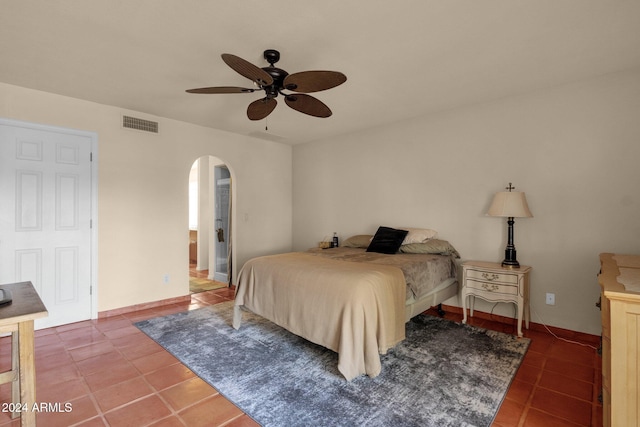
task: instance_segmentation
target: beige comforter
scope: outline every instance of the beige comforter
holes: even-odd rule
[[[444,281],[450,278],[455,278],[457,274],[457,267],[453,256],[421,253],[417,254],[400,253],[392,254],[385,254],[373,252],[368,252],[363,248],[338,247],[327,250],[316,248],[306,251],[315,255],[337,260],[387,265],[398,267],[402,270],[407,287],[407,300],[413,293],[414,298],[419,299],[428,294]]]
[[[364,373],[374,378],[381,372],[380,356],[405,338],[405,282],[402,270],[393,266],[368,264],[330,259],[300,252],[254,258],[246,263],[238,276],[233,325],[237,329],[241,324],[242,306],[308,340],[337,352],[339,356],[338,369],[348,381]]]

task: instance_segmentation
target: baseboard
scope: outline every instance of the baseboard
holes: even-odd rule
[[[593,344],[595,346],[600,346],[600,336],[565,329],[536,323],[530,321],[529,326],[529,330],[537,332],[549,333],[550,331],[557,336],[564,339]],[[515,319],[513,318],[474,310],[474,317],[486,320],[507,324],[515,324]],[[462,308],[455,306],[442,305],[443,310],[446,312],[458,314],[461,316],[463,315]]]
[[[171,304],[190,303],[191,301],[191,295],[185,295],[183,296],[177,297],[146,303],[138,304],[134,305],[106,311],[98,312],[98,319],[106,318],[130,313],[132,312],[149,309],[160,307]]]

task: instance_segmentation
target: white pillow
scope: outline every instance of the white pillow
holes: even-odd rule
[[[415,243],[421,243],[426,241],[430,239],[436,238],[438,234],[436,230],[428,229],[414,228],[400,227],[400,229],[409,231],[402,243],[404,245]]]

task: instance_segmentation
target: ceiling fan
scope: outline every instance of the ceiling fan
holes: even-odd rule
[[[306,94],[330,89],[344,83],[347,79],[343,73],[332,71],[307,71],[290,74],[283,70],[274,66],[280,59],[280,53],[272,48],[264,51],[263,56],[270,66],[260,68],[241,58],[224,52],[221,56],[224,62],[235,71],[254,82],[255,88],[232,87],[228,86],[199,88],[187,90],[187,93],[208,94],[250,93],[260,90],[264,90],[266,96],[249,104],[247,111],[247,115],[250,120],[260,120],[267,117],[277,106],[276,96],[283,95],[286,105],[302,113],[317,117],[325,118],[332,115],[331,109],[322,102],[316,98]],[[284,89],[294,93],[284,93]]]

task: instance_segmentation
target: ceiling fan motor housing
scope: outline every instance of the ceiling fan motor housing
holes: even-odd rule
[[[272,97],[276,97],[280,90],[284,89],[283,84],[285,78],[289,75],[286,71],[276,67],[271,66],[261,68],[266,72],[272,77],[273,81],[272,85],[262,87],[266,92],[268,96]]]

